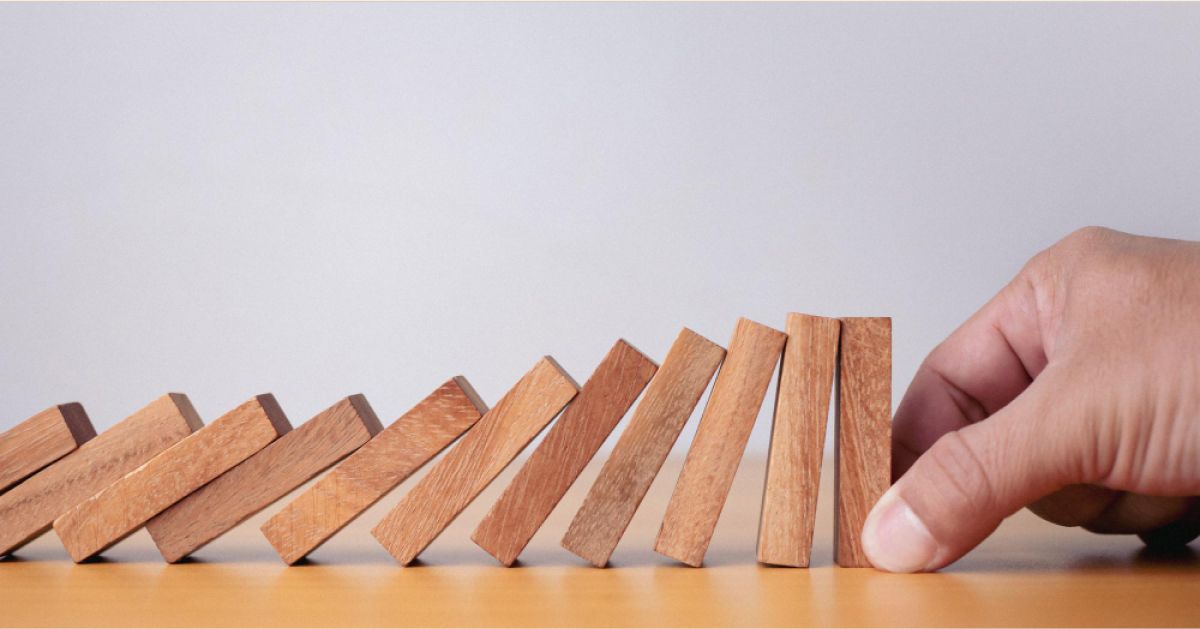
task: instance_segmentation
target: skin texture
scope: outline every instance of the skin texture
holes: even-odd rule
[[[894,418],[894,485],[874,508],[863,531],[864,548],[875,566],[895,572],[934,571],[958,559],[992,532],[1005,517],[1026,506],[1048,521],[1101,533],[1138,534],[1151,545],[1183,545],[1200,534],[1200,424],[1200,243],[1135,236],[1100,228],[1086,228],[1073,233],[1030,260],[1013,281],[933,351],[921,365]]]

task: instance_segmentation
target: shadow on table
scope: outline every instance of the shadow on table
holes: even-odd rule
[[[1039,545],[1032,545],[1027,549],[1002,553],[974,552],[941,571],[947,573],[1048,572],[1058,571],[1079,572],[1120,572],[1152,570],[1159,571],[1195,570],[1200,567],[1200,554],[1191,545],[1169,549],[1158,549],[1142,546],[1134,548],[1130,545],[1138,543],[1126,538],[1113,540],[1112,548],[1098,548],[1094,539],[1086,544],[1049,548]]]

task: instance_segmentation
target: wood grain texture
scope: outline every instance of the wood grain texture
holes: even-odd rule
[[[174,563],[198,550],[357,449],[383,429],[363,395],[353,395],[340,401],[269,445],[149,521],[146,527],[165,560]]]
[[[304,558],[383,497],[475,424],[488,409],[464,377],[458,376],[447,381],[337,466],[261,526],[261,530],[285,563],[290,565]]]
[[[1200,554],[1196,544],[1165,555],[1149,551],[1136,536],[1097,535],[1048,523],[1024,508],[1009,518],[984,543],[948,569],[934,574],[901,575],[832,566],[832,538],[833,456],[826,458],[811,569],[770,569],[755,562],[754,545],[765,458],[747,450],[702,571],[688,569],[651,551],[660,521],[651,512],[663,509],[673,488],[671,482],[654,482],[613,559],[620,569],[598,570],[560,550],[556,537],[536,534],[514,571],[497,567],[468,538],[503,486],[501,482],[517,472],[512,465],[442,534],[419,569],[399,570],[379,548],[368,531],[392,504],[378,503],[321,549],[319,562],[286,570],[268,549],[256,526],[240,526],[206,551],[202,561],[163,567],[149,537],[137,534],[106,553],[104,562],[79,566],[69,561],[52,535],[24,547],[19,561],[0,561],[0,624],[9,627],[730,627],[1192,627],[1200,616]],[[564,504],[580,502],[605,461],[595,458],[564,498]],[[658,476],[674,481],[684,452],[672,452]],[[543,528],[564,530],[574,514],[556,508]]]
[[[411,563],[511,461],[578,393],[578,384],[548,355],[540,360],[428,473],[371,531],[374,536],[403,566]]]
[[[134,532],[154,516],[261,449],[291,428],[272,396],[266,393],[246,402],[173,445],[90,498],[76,505],[54,521],[54,529],[74,561],[81,562],[99,554]]]
[[[611,556],[702,395],[726,355],[723,348],[685,327],[672,344],[661,367],[649,384],[644,396],[569,526],[561,542],[563,547],[599,567],[607,565]]]
[[[786,324],[787,342],[784,350],[778,382],[759,531],[757,561],[768,564],[795,567],[808,567],[810,562],[825,437],[836,367],[840,322],[835,319],[790,312]]]
[[[891,463],[891,318],[857,317],[841,319],[840,364],[837,385],[835,480],[835,562],[842,567],[870,567],[869,562],[861,546],[861,532],[869,511],[890,485]]]
[[[577,395],[475,530],[471,539],[505,566],[511,566],[645,387],[657,370],[658,365],[623,339],[615,343]]]
[[[41,412],[0,434],[0,494],[4,491],[71,452],[84,443],[96,436],[96,432],[82,406],[76,402],[52,407]]]
[[[0,496],[0,556],[8,554],[50,529],[55,519],[201,427],[202,423],[187,397],[181,394],[171,393],[156,400],[56,462]]]
[[[701,565],[768,387],[786,340],[784,332],[742,318],[737,322],[725,362],[717,378],[668,506],[655,546],[657,552],[692,566]]]

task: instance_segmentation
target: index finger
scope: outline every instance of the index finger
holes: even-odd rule
[[[919,368],[896,412],[893,425],[893,481],[903,475],[918,457],[944,434],[985,419],[1015,399],[1045,367],[1047,362],[1040,322],[1037,296],[1031,273],[1023,272],[932,351]]]

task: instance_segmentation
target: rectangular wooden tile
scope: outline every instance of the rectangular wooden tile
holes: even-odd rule
[[[71,509],[54,521],[54,529],[74,561],[79,562],[94,557],[134,532],[154,516],[261,449],[291,428],[287,419],[272,396],[266,393],[246,402],[168,448],[114,483]]]
[[[193,553],[301,485],[360,447],[382,430],[381,424],[363,395],[352,395],[333,405],[164,511],[148,522],[146,527],[165,560],[173,563]]]
[[[718,375],[670,501],[655,544],[655,551],[693,566],[701,565],[768,387],[786,340],[786,334],[742,317],[737,323],[723,367]]]
[[[891,484],[891,319],[883,317],[857,317],[841,319],[840,366],[837,381],[835,492],[835,562],[842,567],[870,567],[861,545],[861,532],[869,511]]]
[[[449,380],[386,428],[262,525],[261,530],[285,563],[292,564],[305,557],[365,511],[474,425],[488,409],[466,380],[460,376]]]
[[[576,395],[579,385],[548,355],[540,360],[403,498],[372,531],[376,539],[403,565],[411,563],[512,460]]]
[[[605,566],[702,395],[726,355],[723,348],[685,327],[676,338],[625,429],[573,519],[561,542],[563,547],[599,567]]]
[[[41,412],[0,434],[0,494],[11,487],[69,453],[97,435],[82,405],[75,403],[69,403],[52,407]]]
[[[760,523],[757,556],[759,563],[808,568],[810,561],[821,467],[837,357],[840,322],[836,319],[789,313],[786,324],[787,339],[779,374]]]
[[[633,403],[657,370],[657,364],[622,339],[617,341],[571,403],[474,531],[471,539],[507,567],[513,563]]]
[[[0,556],[8,554],[50,529],[54,520],[74,506],[90,497],[201,427],[202,422],[185,395],[173,393],[161,397],[64,457],[0,496]]]

